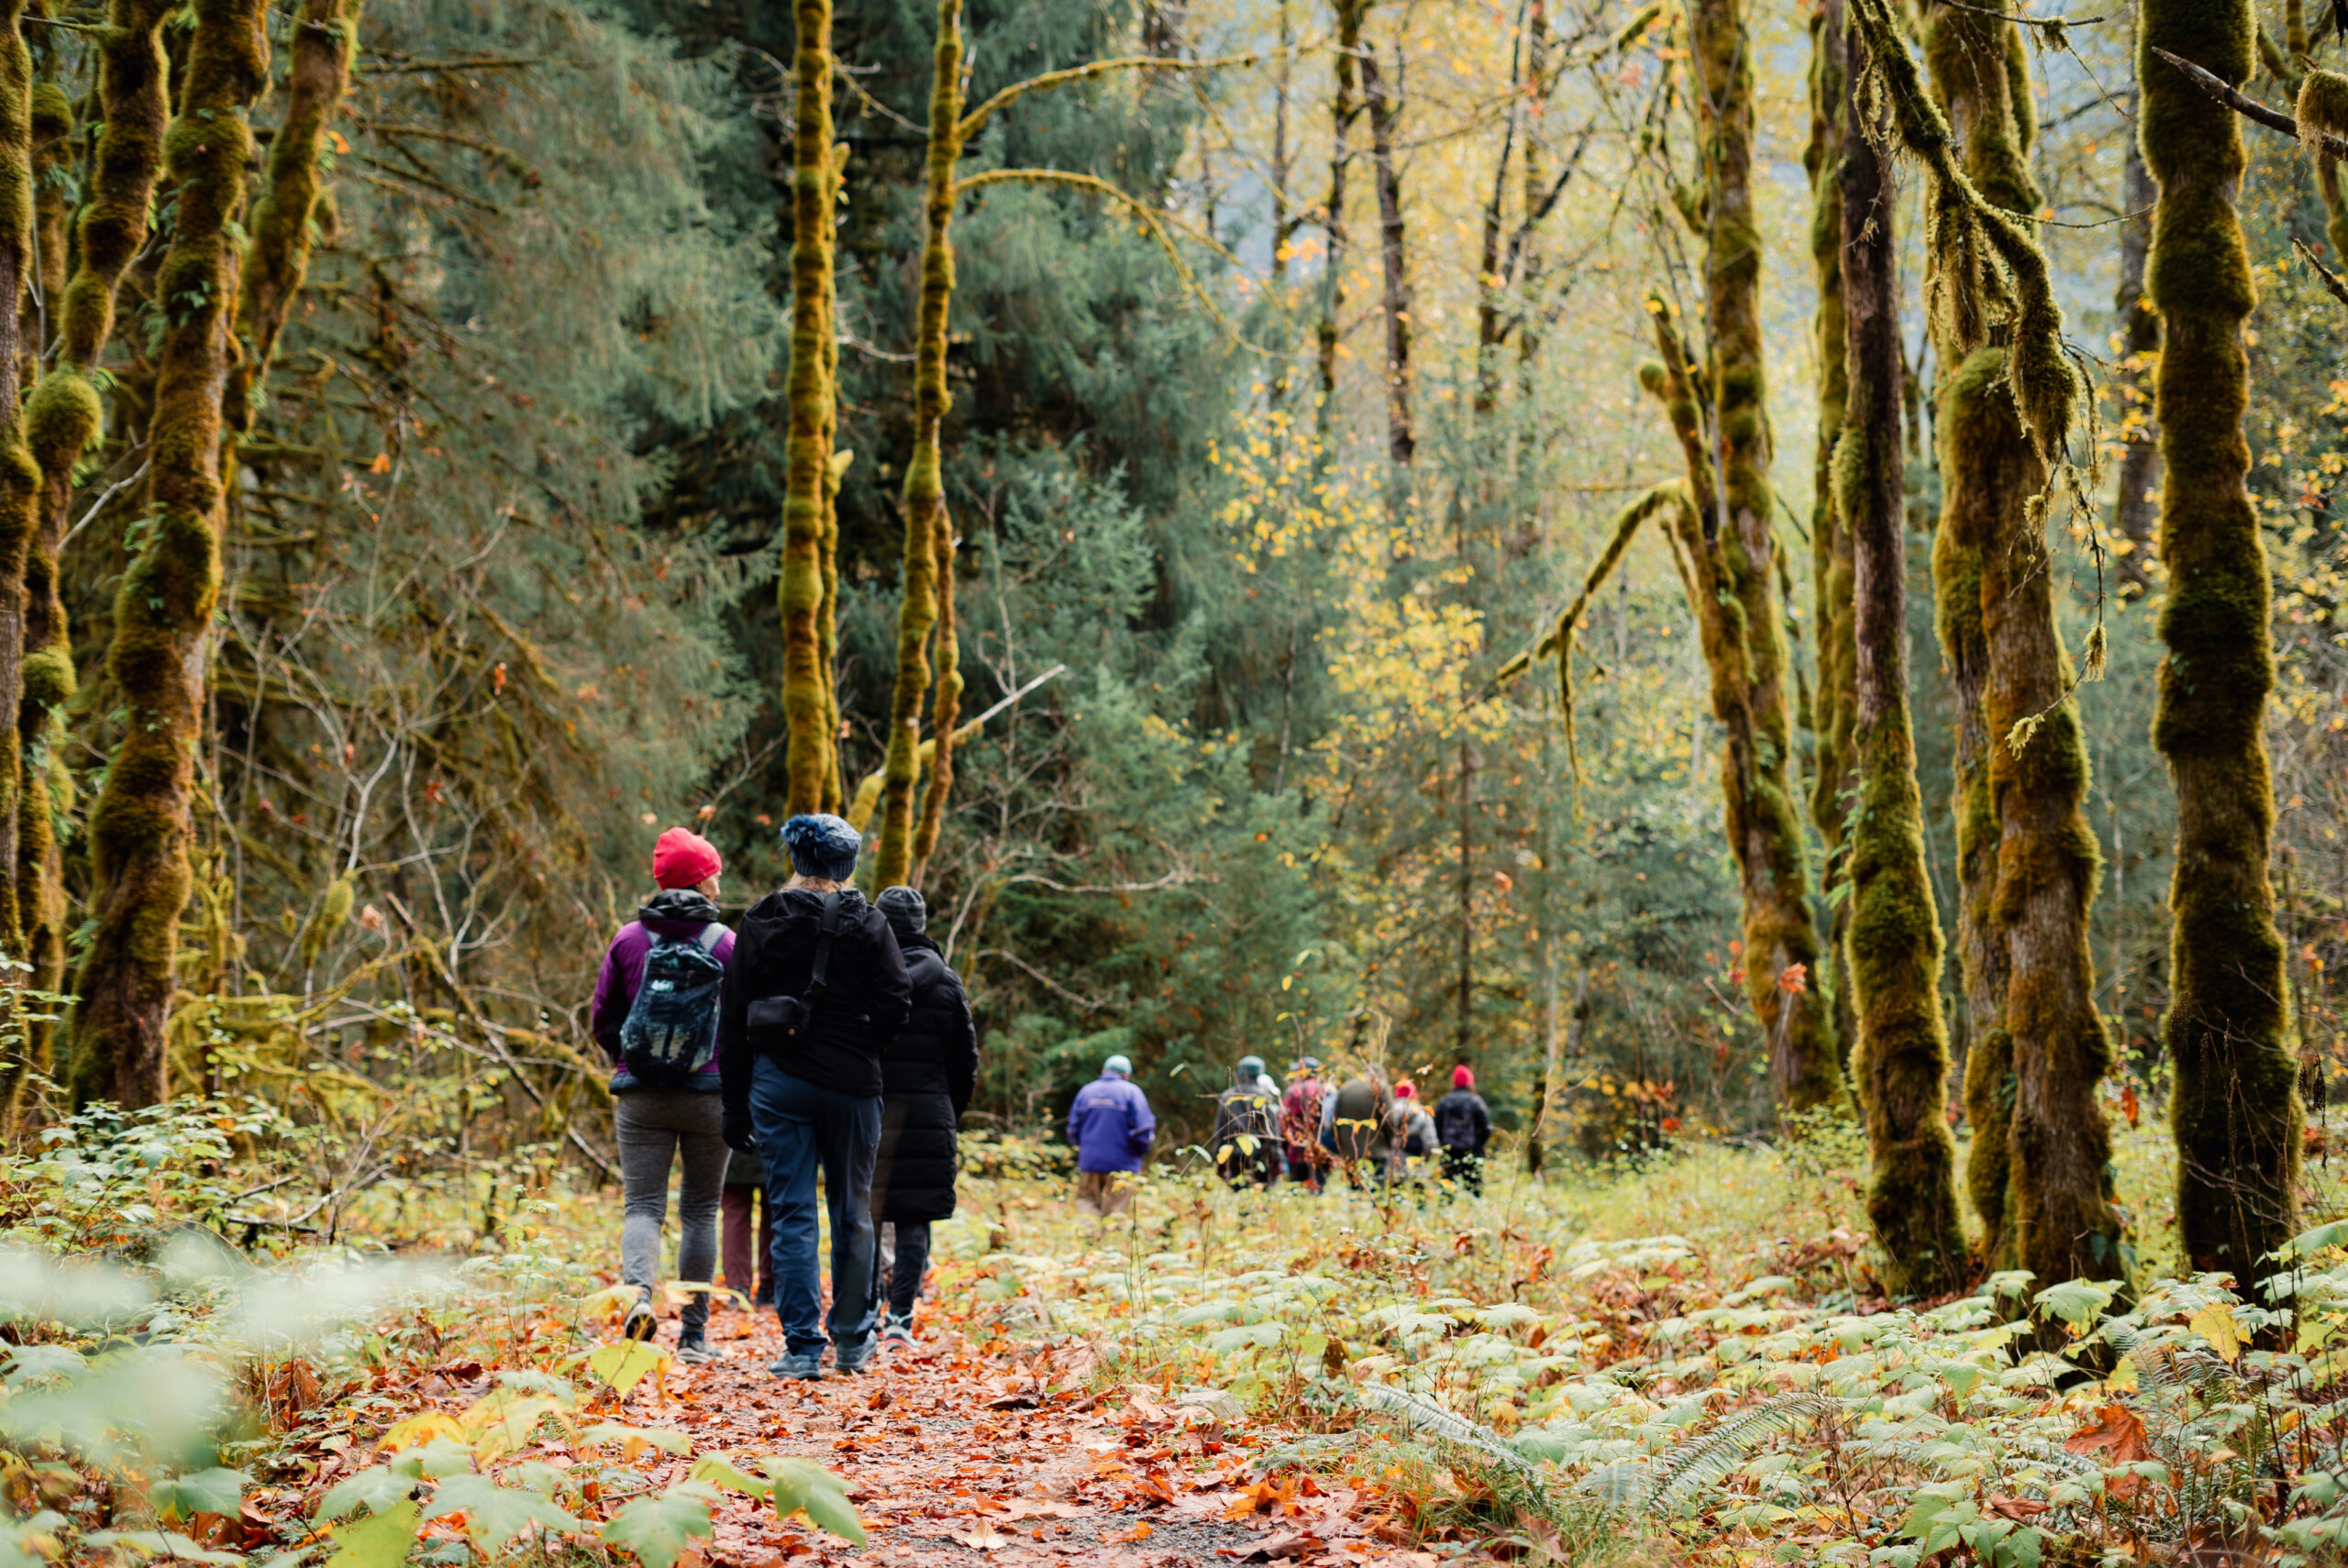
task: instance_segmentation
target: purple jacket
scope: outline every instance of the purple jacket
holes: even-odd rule
[[[1079,1091],[1069,1113],[1068,1138],[1079,1148],[1078,1170],[1088,1173],[1138,1172],[1154,1138],[1155,1120],[1143,1091],[1128,1080],[1106,1073]]]
[[[591,1031],[615,1065],[612,1088],[616,1091],[636,1087],[621,1058],[621,1031],[642,980],[647,957],[656,937],[694,941],[710,923],[721,922],[722,912],[714,903],[693,889],[665,889],[638,911],[638,919],[624,925],[615,936],[604,957],[594,989],[591,1011]],[[695,1085],[714,1092],[720,1088],[719,1064],[715,1055],[699,1072],[708,1082]],[[720,935],[711,952],[722,964],[730,957],[736,937],[730,929]]]

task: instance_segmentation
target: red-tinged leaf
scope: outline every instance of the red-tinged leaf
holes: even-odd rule
[[[1122,1544],[1137,1542],[1147,1539],[1153,1532],[1152,1526],[1146,1520],[1136,1521],[1128,1530],[1102,1537],[1105,1542]]]

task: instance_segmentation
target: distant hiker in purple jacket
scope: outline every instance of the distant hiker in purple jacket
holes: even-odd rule
[[[656,841],[652,872],[660,890],[612,939],[593,992],[590,1029],[614,1064],[615,1120],[625,1195],[621,1279],[640,1288],[622,1327],[627,1338],[648,1341],[658,1327],[651,1291],[659,1275],[659,1238],[666,1220],[670,1171],[681,1159],[680,1276],[689,1282],[709,1282],[716,1266],[717,1222],[729,1153],[722,1136],[723,1099],[716,1036],[724,974],[735,940],[716,903],[723,861],[711,844],[683,828],[671,828]],[[682,1311],[677,1357],[689,1364],[712,1359],[705,1334],[709,1296],[697,1293]]]
[[[1100,1218],[1124,1211],[1130,1203],[1132,1183],[1118,1181],[1120,1176],[1138,1172],[1154,1139],[1155,1119],[1144,1092],[1130,1081],[1131,1064],[1124,1055],[1113,1055],[1105,1060],[1101,1077],[1079,1091],[1069,1113],[1068,1138],[1078,1148],[1077,1207],[1081,1213]]]

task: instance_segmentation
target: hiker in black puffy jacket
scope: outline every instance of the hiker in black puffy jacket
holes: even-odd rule
[[[880,1059],[907,1018],[911,981],[889,923],[849,883],[862,840],[854,828],[835,815],[802,813],[787,821],[781,834],[796,871],[785,887],[754,905],[740,924],[726,974],[718,1032],[725,1143],[760,1152],[774,1233],[772,1273],[787,1351],[770,1368],[777,1376],[820,1378],[827,1332],[841,1373],[862,1371],[877,1348],[871,1287],[875,1237],[867,1200],[880,1133],[882,1083]],[[827,1323],[823,1316],[814,1187],[821,1166],[832,1238],[833,1303]],[[833,922],[822,987],[812,985],[826,918]]]
[[[1464,1063],[1454,1067],[1451,1091],[1439,1101],[1433,1113],[1446,1178],[1480,1196],[1483,1166],[1483,1153],[1491,1134],[1488,1105],[1475,1090],[1473,1071]]]
[[[881,1329],[883,1342],[912,1346],[912,1314],[928,1263],[931,1224],[954,1213],[958,1122],[974,1091],[978,1057],[975,1024],[963,984],[925,931],[926,911],[919,891],[899,885],[880,891],[876,904],[892,928],[911,977],[913,994],[908,1020],[881,1061],[885,1099],[872,1193],[873,1217],[894,1227],[894,1259],[889,1262],[888,1315]]]

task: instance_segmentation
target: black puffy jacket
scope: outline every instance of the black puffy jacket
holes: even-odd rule
[[[752,1001],[805,993],[810,978],[825,896],[809,889],[784,888],[756,903],[741,922],[727,968],[719,1021],[719,1056],[726,1111],[747,1118],[753,1063],[761,1055],[806,1082],[849,1096],[881,1094],[880,1058],[906,1019],[913,987],[888,920],[852,888],[842,891],[839,924],[833,940],[825,990],[814,1005],[813,1023],[803,1038],[757,1039],[746,1022]]]
[[[875,1220],[909,1222],[946,1220],[954,1213],[958,1121],[974,1091],[978,1055],[974,1021],[962,983],[928,935],[899,935],[912,981],[913,996],[908,1020],[880,1062],[886,1096],[872,1189],[872,1212]]]

